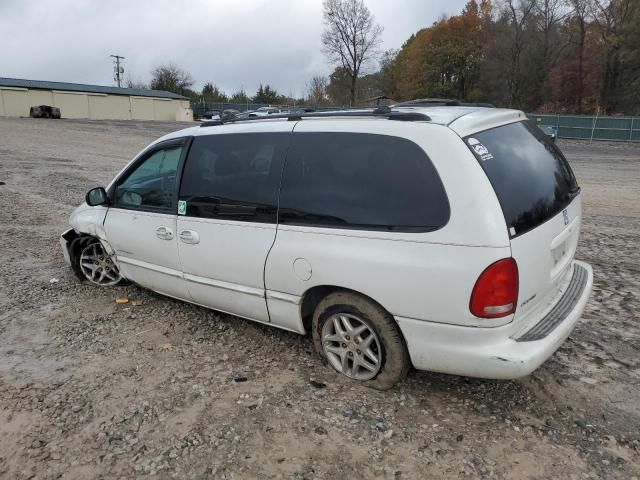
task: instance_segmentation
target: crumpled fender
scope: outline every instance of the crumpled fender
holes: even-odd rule
[[[109,243],[106,236],[106,232],[104,228],[104,223],[108,209],[108,207],[100,206],[93,207],[89,206],[85,203],[83,203],[73,211],[70,217],[69,224],[77,233],[90,235],[100,240],[109,254],[113,255],[115,252]]]

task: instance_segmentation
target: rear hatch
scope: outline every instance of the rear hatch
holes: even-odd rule
[[[547,139],[545,134],[531,122],[524,121],[509,124],[476,133],[465,138],[467,144],[473,152],[490,181],[501,204],[510,238],[512,254],[518,265],[519,279],[518,302],[514,320],[518,321],[549,306],[558,295],[561,289],[569,280],[572,273],[572,262],[577,246],[581,220],[581,204],[580,191],[573,173],[567,161],[556,145]]]

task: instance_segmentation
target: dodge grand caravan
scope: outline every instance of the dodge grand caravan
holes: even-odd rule
[[[375,388],[388,388],[404,377],[409,368],[496,379],[525,377],[545,361],[568,337],[583,311],[592,287],[592,267],[574,259],[581,223],[581,194],[572,170],[558,148],[520,111],[466,106],[420,106],[361,111],[276,115],[267,118],[209,122],[164,136],[143,150],[106,187],[89,190],[85,203],[74,211],[61,241],[66,260],[80,277],[100,286],[114,285],[125,279],[165,295],[301,334],[310,332],[322,361],[345,376]]]

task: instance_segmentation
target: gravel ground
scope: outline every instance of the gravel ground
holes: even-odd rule
[[[133,286],[101,289],[79,282],[64,263],[57,238],[89,187],[106,183],[136,151],[162,134],[181,127],[176,123],[61,121],[0,118],[0,429],[0,477],[13,479],[94,478],[364,478],[610,478],[631,479],[640,477],[640,327],[638,320],[640,309],[640,146],[599,143],[560,142],[584,190],[585,215],[578,257],[594,265],[596,286],[583,318],[565,346],[531,376],[518,381],[489,381],[415,371],[392,391],[377,392],[352,384],[318,363],[310,339],[166,298]],[[115,297],[128,296],[130,303],[117,306]]]

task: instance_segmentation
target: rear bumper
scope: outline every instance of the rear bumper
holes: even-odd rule
[[[475,377],[497,379],[512,379],[526,376],[536,369],[554,353],[571,333],[584,310],[593,286],[593,274],[591,266],[582,262],[574,261],[574,266],[583,268],[586,273],[586,278],[580,292],[573,292],[575,296],[572,302],[572,307],[543,338],[532,341],[524,341],[527,332],[520,332],[521,326],[512,324],[491,328],[477,328],[435,323],[399,317],[396,319],[403,333],[414,367],[418,369]],[[542,314],[539,320],[543,321],[561,300],[572,293],[569,289],[561,295],[559,301]]]

